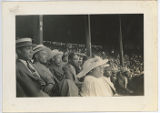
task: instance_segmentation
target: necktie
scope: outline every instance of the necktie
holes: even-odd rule
[[[37,72],[32,65],[30,61],[26,61],[27,65],[27,66],[32,73],[34,77],[39,77],[40,79],[40,76]]]
[[[31,61],[26,61],[27,65],[27,66],[32,73],[35,78],[37,78],[37,79],[39,82],[41,86],[42,87],[46,85],[46,83],[42,80],[40,76],[31,63]]]

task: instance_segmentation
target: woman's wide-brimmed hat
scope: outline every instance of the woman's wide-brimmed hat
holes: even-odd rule
[[[76,76],[79,78],[83,77],[84,76],[93,69],[99,66],[100,66],[104,65],[105,67],[110,65],[108,63],[107,65],[108,59],[104,59],[104,60],[101,58],[97,56],[93,57],[95,58],[91,58],[84,62],[83,66],[82,67],[82,71]]]

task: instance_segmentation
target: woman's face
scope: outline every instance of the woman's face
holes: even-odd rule
[[[95,68],[91,71],[94,73],[92,73],[95,77],[99,77],[103,76],[104,72],[104,66],[99,66]]]
[[[60,65],[62,62],[62,55],[58,55],[54,57],[54,61],[56,65]]]
[[[48,59],[49,55],[47,51],[40,51],[39,54],[39,62],[44,63],[42,64],[46,64],[48,61]]]

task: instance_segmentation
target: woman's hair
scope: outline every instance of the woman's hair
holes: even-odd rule
[[[36,61],[37,63],[38,59],[39,52],[38,52],[34,54],[32,58],[35,63]]]

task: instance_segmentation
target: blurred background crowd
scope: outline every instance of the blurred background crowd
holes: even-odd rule
[[[108,64],[111,65],[106,70],[105,76],[110,77],[111,80],[117,89],[120,94],[125,95],[143,95],[144,93],[144,65],[143,58],[142,54],[134,53],[129,54],[125,53],[124,58],[124,64],[123,68],[121,67],[120,62],[120,55],[118,51],[114,50],[113,49],[109,51],[110,50],[105,51],[102,46],[92,46],[92,57],[97,56],[99,56],[104,59],[108,59],[109,60]],[[68,58],[68,55],[71,53],[75,53],[78,55],[79,69],[80,70],[84,62],[88,59],[87,55],[87,51],[84,45],[69,44],[53,43],[49,41],[45,41],[44,44],[46,46],[53,50],[54,49],[55,49],[62,52],[63,53],[63,57],[61,58]],[[130,90],[126,91],[126,89],[120,88],[121,83],[116,83],[117,82],[118,82],[120,71],[121,72],[127,77],[128,81],[127,86]],[[66,59],[62,59],[62,61],[64,60]],[[118,86],[116,85],[118,84]]]

